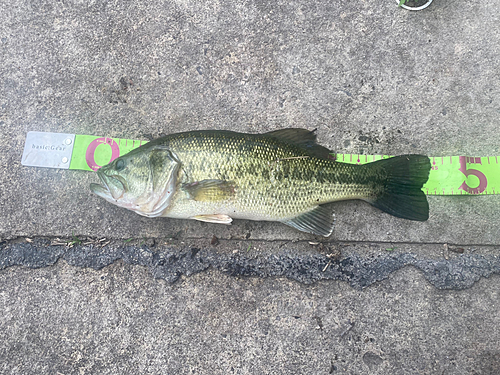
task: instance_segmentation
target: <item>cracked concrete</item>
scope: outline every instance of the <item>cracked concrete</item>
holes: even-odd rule
[[[414,223],[391,217],[361,202],[336,203],[337,224],[333,236],[325,241],[278,224],[236,220],[231,226],[167,219],[150,220],[110,205],[91,194],[87,186],[97,178],[89,172],[25,168],[19,164],[27,130],[145,139],[188,129],[226,129],[258,133],[290,126],[318,129],[319,143],[341,153],[359,153],[500,156],[498,121],[500,110],[500,56],[499,2],[448,2],[437,0],[424,12],[409,12],[397,8],[394,1],[230,1],[42,1],[2,1],[0,19],[0,312],[0,372],[12,374],[134,374],[139,373],[196,374],[500,374],[499,288],[500,196],[462,197],[429,197],[431,215],[427,223]],[[67,247],[77,237],[84,242]]]
[[[90,244],[56,244],[48,239],[38,239],[28,242],[15,242],[3,245],[0,255],[0,269],[20,265],[32,268],[52,266],[61,258],[73,266],[101,269],[121,259],[127,264],[146,266],[153,276],[174,283],[182,276],[189,276],[212,268],[233,276],[249,276],[268,277],[282,276],[306,284],[324,280],[338,280],[347,282],[356,289],[362,289],[387,278],[391,273],[409,265],[417,268],[431,284],[440,289],[464,289],[470,287],[481,278],[500,273],[500,259],[497,248],[489,246],[448,249],[442,250],[439,245],[425,244],[401,244],[391,247],[383,243],[335,243],[312,245],[308,243],[273,241],[219,241],[217,248],[202,245],[208,241],[192,240],[188,242],[170,241],[163,244],[125,244],[121,241],[85,241]],[[445,258],[429,259],[421,248],[444,254]]]

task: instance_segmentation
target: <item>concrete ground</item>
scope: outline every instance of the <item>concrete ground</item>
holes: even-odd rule
[[[340,153],[353,153],[500,156],[500,27],[500,2],[453,2],[436,0],[423,12],[410,12],[396,7],[395,1],[200,1],[1,1],[3,11],[0,15],[0,374],[500,374],[500,196],[430,197],[431,218],[423,224],[394,218],[358,201],[336,204],[337,227],[328,240],[304,234],[278,223],[238,221],[229,226],[170,219],[147,219],[109,204],[91,194],[88,185],[98,179],[90,172],[22,167],[20,163],[26,133],[33,130],[144,139],[189,129],[226,129],[257,133],[288,127],[318,128],[318,142]]]

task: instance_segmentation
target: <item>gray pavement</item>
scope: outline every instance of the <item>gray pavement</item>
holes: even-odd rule
[[[394,2],[303,1],[288,2],[204,1],[59,1],[2,1],[0,20],[0,203],[0,373],[13,374],[232,374],[500,374],[499,284],[500,262],[500,196],[462,197],[430,197],[431,218],[421,224],[393,218],[361,202],[336,203],[337,225],[331,239],[319,239],[276,223],[236,221],[230,226],[169,219],[147,219],[111,205],[92,195],[88,186],[97,179],[92,173],[21,167],[20,162],[26,132],[33,130],[144,139],[190,129],[226,129],[257,133],[287,127],[317,128],[319,142],[340,153],[359,153],[500,156],[500,27],[500,2],[449,2],[437,0],[424,12],[410,12],[397,8]],[[78,240],[71,248],[64,243]]]

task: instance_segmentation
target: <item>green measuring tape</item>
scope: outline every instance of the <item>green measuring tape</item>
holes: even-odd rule
[[[80,135],[56,133],[28,132],[21,164],[28,166],[46,167],[94,171],[118,157],[148,142],[147,141]],[[500,194],[500,156],[480,157],[454,156],[430,157],[432,166],[428,182],[421,189],[428,195],[483,195]],[[354,164],[364,164],[392,156],[385,155],[336,154],[336,161]]]

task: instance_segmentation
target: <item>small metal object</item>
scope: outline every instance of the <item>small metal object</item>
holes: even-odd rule
[[[62,160],[62,161],[65,165],[68,161],[68,158],[67,157],[63,157]]]
[[[418,10],[422,10],[426,8],[431,4],[433,0],[428,0],[426,3],[421,6],[417,7],[412,7],[402,4],[401,7],[407,10],[417,11]],[[399,6],[400,0],[396,0]]]
[[[68,138],[65,140],[65,144],[68,145],[72,144],[72,142],[73,142],[71,138]]]

